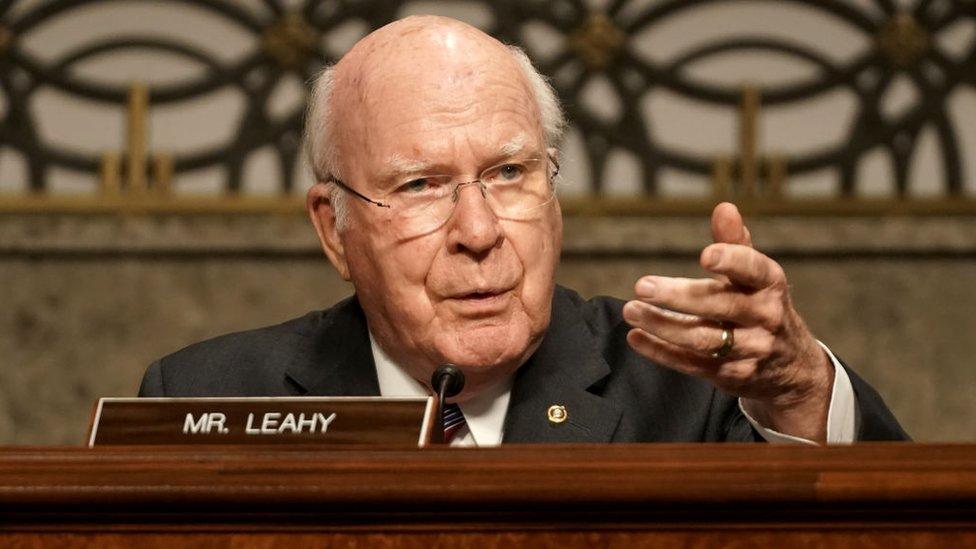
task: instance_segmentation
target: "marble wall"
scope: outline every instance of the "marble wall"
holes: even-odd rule
[[[84,438],[92,404],[98,396],[134,396],[144,369],[153,359],[195,341],[230,331],[275,323],[333,303],[351,291],[322,257],[306,219],[291,214],[242,216],[128,216],[0,215],[0,444],[80,444]],[[818,217],[768,217],[749,221],[758,246],[779,258],[788,272],[798,308],[819,337],[879,388],[910,433],[918,440],[976,440],[976,315],[976,297],[971,286],[976,277],[976,220],[965,217],[910,217],[872,218]],[[698,216],[654,218],[568,217],[559,281],[588,295],[628,296],[636,278],[645,273],[700,276],[696,254],[708,240],[707,220]]]

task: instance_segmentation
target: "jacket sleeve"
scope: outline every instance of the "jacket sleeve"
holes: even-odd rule
[[[842,363],[850,379],[855,395],[859,418],[856,441],[908,441],[912,439],[907,434],[874,388],[856,374],[853,370]]]
[[[845,364],[840,362],[850,379],[853,388],[858,417],[858,423],[855,441],[907,441],[911,439],[901,426],[878,393],[868,383],[858,376]],[[716,397],[713,405],[715,409],[721,411],[721,421],[720,440],[727,442],[764,442],[765,440],[760,433],[756,431],[742,413],[738,405],[732,406],[731,398],[716,389]]]

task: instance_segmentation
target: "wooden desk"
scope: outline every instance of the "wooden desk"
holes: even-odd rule
[[[949,547],[976,546],[976,445],[929,445],[894,443],[821,448],[762,445],[708,445],[508,446],[492,449],[363,450],[198,449],[130,448],[121,449],[9,448],[0,450],[0,546],[195,547],[395,546],[554,547],[588,546],[607,547],[769,546],[794,548],[822,546]]]

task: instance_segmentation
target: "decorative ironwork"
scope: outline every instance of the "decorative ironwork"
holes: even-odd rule
[[[605,14],[597,12],[589,15],[582,25],[572,32],[567,41],[573,50],[591,70],[604,70],[626,41],[626,36]]]
[[[281,67],[291,70],[300,71],[317,57],[316,43],[318,38],[316,31],[306,22],[300,13],[288,12],[281,19],[264,31],[262,38],[262,44],[265,52],[276,60]]]
[[[925,55],[927,50],[930,46],[930,37],[919,25],[912,15],[906,12],[898,12],[883,25],[877,36],[878,47],[887,58],[891,64],[902,69],[908,69],[917,64]]]
[[[10,44],[12,39],[12,36],[10,32],[6,27],[0,26],[0,55],[6,54],[6,51]]]
[[[783,3],[826,15],[866,36],[872,45],[855,58],[840,62],[797,42],[760,36],[745,36],[712,40],[667,61],[649,59],[635,53],[635,37],[672,18],[723,3],[719,0],[638,2],[611,0],[602,12],[594,12],[581,0],[498,0],[479,3],[491,17],[486,30],[508,43],[520,43],[527,24],[540,23],[563,34],[564,48],[552,57],[535,55],[536,64],[548,75],[564,75],[553,80],[572,122],[584,137],[593,193],[601,193],[603,172],[613,148],[630,152],[638,162],[645,195],[656,196],[664,169],[712,177],[718,193],[741,192],[774,197],[790,185],[786,178],[829,168],[839,170],[842,195],[857,193],[856,167],[869,151],[883,149],[891,165],[897,194],[907,193],[909,164],[923,128],[934,127],[940,149],[946,196],[963,193],[962,156],[961,145],[947,106],[948,96],[961,87],[976,88],[976,40],[961,57],[949,57],[934,45],[934,37],[956,22],[976,22],[974,2],[920,1],[906,12],[887,0],[860,2],[793,0]],[[407,2],[384,0],[262,0],[259,11],[230,0],[179,0],[170,4],[205,10],[252,34],[257,48],[230,61],[217,58],[195,46],[158,35],[114,37],[88,43],[53,60],[40,59],[21,46],[24,38],[44,23],[109,0],[51,0],[35,2],[0,0],[0,90],[7,106],[0,127],[0,145],[18,151],[26,160],[30,190],[44,191],[52,168],[99,174],[127,168],[129,186],[139,186],[139,174],[155,173],[155,179],[177,181],[181,173],[217,166],[224,168],[226,191],[240,192],[244,160],[256,151],[270,147],[275,153],[283,194],[293,189],[303,111],[301,106],[279,116],[269,114],[268,104],[277,82],[290,73],[307,82],[323,63],[335,61],[337,53],[328,50],[320,38],[354,20],[371,30],[396,19]],[[221,146],[148,159],[150,166],[138,166],[139,158],[90,154],[42,140],[29,104],[39,88],[52,88],[83,99],[121,106],[129,101],[127,85],[90,80],[72,70],[75,65],[92,57],[135,48],[168,52],[207,67],[203,76],[183,82],[150,84],[151,107],[174,106],[228,86],[244,95],[245,104],[232,138]],[[761,100],[763,109],[789,107],[839,89],[851,91],[858,102],[848,137],[828,148],[790,155],[756,151],[755,126]],[[643,97],[659,89],[708,105],[735,108],[744,100],[738,156],[675,149],[655,141],[649,129],[653,123],[640,109]],[[742,84],[725,86],[688,78],[687,67],[708,57],[746,51],[777,52],[818,66],[818,75],[809,81],[754,87],[743,97]],[[595,76],[605,77],[621,105],[617,117],[600,117],[581,97],[586,84]],[[907,78],[921,93],[912,107],[890,119],[882,115],[881,102],[886,91],[898,77]],[[109,177],[105,188],[122,183]]]
[[[712,157],[671,149],[650,140],[649,122],[637,106],[649,90],[662,89],[707,104],[730,107],[740,101],[740,89],[705,84],[688,78],[685,69],[694,62],[713,55],[750,50],[777,52],[802,59],[819,66],[819,77],[813,81],[765,87],[760,90],[764,107],[782,107],[802,103],[834,89],[851,90],[859,102],[848,139],[828,149],[790,157],[778,156],[778,166],[789,166],[790,174],[799,175],[833,167],[840,172],[840,193],[850,195],[856,194],[856,169],[865,154],[879,147],[885,150],[891,164],[896,192],[901,196],[907,192],[909,164],[923,127],[935,127],[942,154],[945,193],[958,196],[963,187],[958,136],[947,113],[947,98],[958,86],[976,86],[976,41],[958,62],[929,46],[927,37],[962,21],[976,21],[976,5],[970,2],[942,2],[940,10],[932,9],[934,2],[918,2],[911,12],[897,12],[894,3],[879,0],[870,4],[884,15],[880,18],[870,16],[866,7],[841,2],[795,1],[787,3],[824,13],[870,37],[879,36],[874,46],[842,66],[822,54],[794,42],[762,37],[739,37],[712,41],[664,65],[636,55],[633,48],[624,46],[603,71],[622,100],[622,113],[613,121],[602,120],[584,107],[579,93],[595,71],[586,67],[570,83],[555,83],[571,118],[585,136],[592,173],[603,173],[609,151],[615,147],[634,152],[641,166],[645,193],[656,195],[661,172],[664,167],[702,175],[715,171]],[[684,2],[679,0],[656,2],[638,10],[628,9],[633,2],[622,0],[610,2],[605,15],[630,37],[627,46],[633,46],[633,37],[670,18],[721,2],[717,1]],[[511,11],[508,20],[538,20],[558,29],[584,27],[591,15],[577,2],[560,2],[561,9],[546,9],[546,3],[512,1],[502,9]],[[922,92],[922,98],[911,109],[890,121],[881,115],[881,98],[898,75],[904,75]],[[569,50],[539,65],[549,74],[556,74],[578,61],[576,52]],[[593,181],[598,192],[601,181]]]

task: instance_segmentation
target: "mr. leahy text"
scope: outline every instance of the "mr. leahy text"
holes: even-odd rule
[[[247,435],[264,435],[293,434],[326,434],[331,423],[338,417],[334,412],[327,416],[322,413],[297,413],[265,412],[258,420],[253,413],[248,413],[243,432]],[[231,434],[231,427],[227,425],[227,415],[221,412],[205,412],[196,417],[191,413],[186,413],[182,430],[183,434]]]

